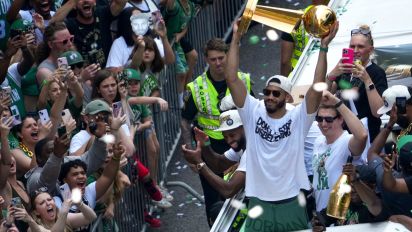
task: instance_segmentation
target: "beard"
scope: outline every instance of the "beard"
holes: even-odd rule
[[[231,148],[236,152],[238,152],[242,150],[245,150],[246,146],[246,139],[244,135],[237,141],[237,145],[239,145],[235,148]]]
[[[267,103],[268,100],[264,100],[265,107],[267,111],[267,112],[271,114],[276,112],[280,109],[284,107],[286,103],[286,100],[284,99],[280,101],[273,107],[269,107]]]

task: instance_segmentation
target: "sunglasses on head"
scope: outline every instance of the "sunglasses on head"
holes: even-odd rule
[[[84,66],[83,62],[79,62],[81,63],[77,63],[70,65],[70,68],[73,70],[76,68],[80,69],[83,68],[83,64]]]
[[[320,116],[316,116],[315,119],[318,123],[322,123],[324,120],[328,123],[332,123],[337,117],[338,119],[338,116],[333,117],[329,116],[324,117]]]
[[[37,196],[42,193],[47,193],[48,192],[48,188],[46,187],[41,187],[39,188],[33,192],[35,197],[36,196]]]
[[[273,97],[279,97],[281,95],[281,91],[275,90],[273,90],[263,89],[263,93],[265,96],[269,96],[271,93]]]
[[[72,34],[68,39],[60,40],[55,40],[52,42],[59,43],[63,43],[61,44],[65,45],[70,41],[72,44],[74,40],[74,36]]]
[[[351,30],[351,36],[355,35],[356,34],[361,34],[366,36],[370,36],[371,32],[369,29],[355,29]]]

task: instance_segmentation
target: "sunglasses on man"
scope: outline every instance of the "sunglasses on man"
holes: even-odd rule
[[[320,116],[316,116],[315,119],[318,123],[322,123],[324,121],[328,122],[326,123],[331,123],[337,118],[339,117],[337,116],[333,117],[329,116],[324,117]]]
[[[266,96],[270,96],[268,95],[272,94],[272,96],[278,98],[276,97],[280,97],[281,93],[281,91],[275,90],[273,90],[263,89],[263,94]]]
[[[57,43],[62,43],[63,45],[67,45],[69,41],[70,41],[72,44],[74,40],[74,36],[72,34],[69,38],[62,40],[55,40],[52,42]]]

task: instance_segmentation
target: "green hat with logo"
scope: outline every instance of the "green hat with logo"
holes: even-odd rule
[[[79,52],[75,51],[68,51],[61,54],[60,57],[66,57],[68,64],[68,65],[72,65],[78,63],[84,62],[84,60],[82,56]]]
[[[124,69],[123,72],[127,79],[128,80],[136,80],[140,81],[141,79],[141,77],[140,72],[134,69],[126,68],[128,69]]]
[[[104,101],[99,99],[97,99],[88,103],[84,109],[82,113],[84,115],[94,115],[100,112],[106,112],[111,113],[111,109],[109,105]]]
[[[12,30],[27,31],[34,28],[34,26],[32,22],[27,20],[21,19],[16,19],[12,24],[10,28]]]

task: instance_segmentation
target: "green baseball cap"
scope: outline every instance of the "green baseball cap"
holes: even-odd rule
[[[62,57],[66,57],[68,64],[68,65],[72,65],[78,63],[84,62],[84,60],[82,56],[79,52],[75,51],[66,51],[59,56]]]
[[[111,109],[109,105],[104,101],[99,99],[97,99],[88,103],[84,109],[82,113],[85,115],[94,115],[100,112],[106,112],[111,113]]]
[[[136,80],[140,81],[141,79],[141,77],[140,72],[134,69],[133,69],[128,68],[123,70],[125,77],[126,75],[127,80]]]
[[[14,21],[10,27],[10,29],[15,30],[26,31],[30,29],[33,29],[34,27],[33,23],[31,21],[20,19],[18,19]]]

